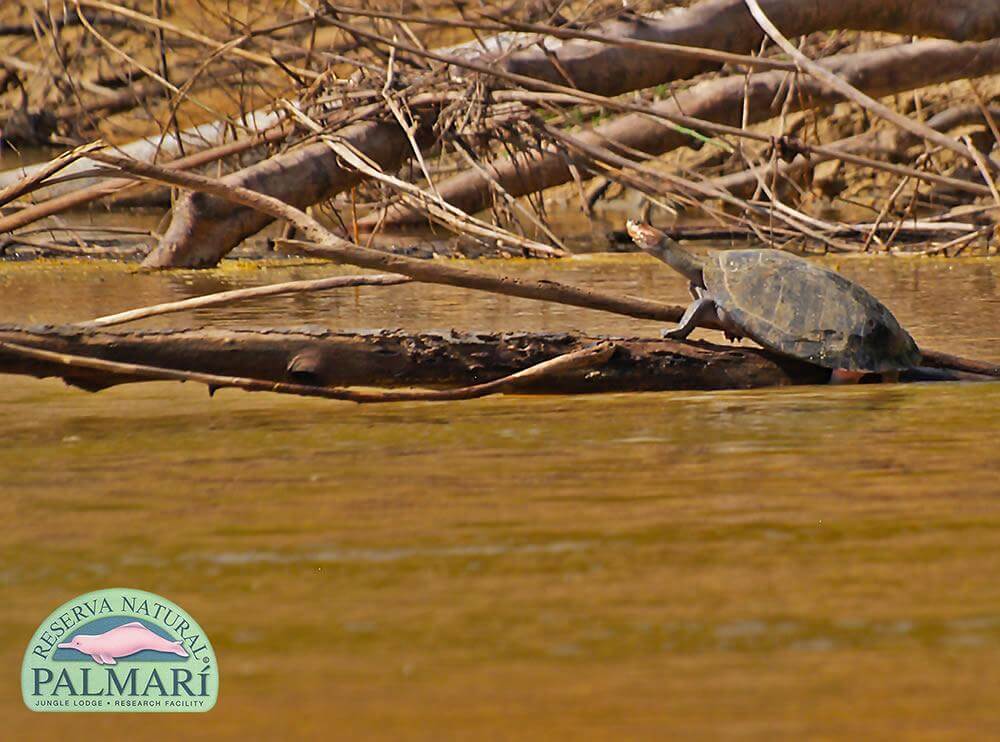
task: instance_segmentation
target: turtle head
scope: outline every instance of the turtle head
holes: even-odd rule
[[[704,286],[702,274],[704,263],[702,259],[686,250],[674,240],[659,230],[635,220],[629,219],[626,226],[629,235],[637,246],[644,251],[664,262],[686,277],[694,284],[700,286]]]

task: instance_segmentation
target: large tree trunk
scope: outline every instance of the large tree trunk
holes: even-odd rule
[[[766,13],[790,36],[834,28],[885,31],[943,37],[960,41],[1000,36],[1000,4],[975,0],[844,0],[822,3],[800,0],[765,0],[762,4]],[[711,63],[667,54],[655,54],[584,41],[561,44],[551,55],[531,50],[511,56],[503,65],[510,71],[556,82],[567,82],[559,70],[566,70],[577,88],[592,92],[615,94],[688,77],[714,67]],[[172,223],[160,244],[145,261],[149,267],[192,267],[215,264],[236,245],[272,220],[228,206],[212,197],[183,197],[176,206]],[[599,29],[602,35],[662,41],[746,53],[758,48],[763,35],[740,0],[708,0],[686,9],[677,9],[656,20],[636,18],[609,22]],[[320,147],[310,147],[277,156],[269,161],[231,175],[229,182],[283,198],[301,207],[327,199],[358,181],[358,175],[341,167],[329,151]],[[394,123],[372,123],[344,132],[351,142],[386,169],[395,169],[408,155],[406,138]]]
[[[879,97],[942,82],[1000,72],[1000,39],[979,44],[957,44],[938,40],[900,45],[871,52],[833,56],[820,63],[871,96]],[[748,85],[746,75],[736,75],[703,82],[653,106],[667,115],[685,115],[734,126],[740,126],[745,92],[751,124],[780,115],[786,98],[779,94],[787,81],[787,74],[780,71],[753,74]],[[489,167],[493,177],[511,196],[522,196],[571,181],[570,163],[584,170],[588,159],[551,151],[501,160]],[[586,143],[615,149],[615,144],[654,156],[692,143],[689,136],[641,114],[629,114],[577,137]],[[442,198],[471,214],[489,206],[493,195],[492,183],[477,171],[468,171],[437,184]],[[843,100],[814,79],[800,76],[788,105],[789,111],[818,107]],[[384,225],[418,224],[426,219],[422,212],[403,207],[389,210]]]

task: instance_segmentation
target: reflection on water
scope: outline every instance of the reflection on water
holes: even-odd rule
[[[203,388],[167,383],[129,386],[91,395],[48,382],[5,376],[0,397],[0,486],[2,603],[0,713],[11,739],[45,739],[95,729],[114,738],[156,731],[230,739],[251,728],[262,738],[627,737],[990,737],[1000,726],[1000,459],[997,455],[999,385],[909,385],[569,397],[499,397],[461,403],[366,406],[223,390],[210,400]],[[75,594],[121,584],[160,592],[188,609],[210,633],[221,663],[221,698],[215,710],[197,719],[34,715],[21,708],[15,672],[28,637],[46,612]],[[322,324],[337,328],[582,330],[618,334],[656,333],[656,323],[442,288],[399,286],[284,298],[157,319],[153,326]],[[139,275],[119,265],[0,264],[0,320],[60,323],[215,290],[332,273],[328,267],[229,265],[216,272]],[[926,347],[1000,361],[1000,271],[994,261],[841,260],[838,267],[880,295]],[[556,263],[496,262],[478,268],[542,276],[683,302],[687,295],[681,279],[642,256],[596,257]]]

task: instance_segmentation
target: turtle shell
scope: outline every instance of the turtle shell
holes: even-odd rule
[[[921,357],[917,345],[888,309],[865,289],[840,275],[806,260],[781,251],[753,249],[717,252],[706,261],[703,272],[705,287],[716,303],[745,334],[766,348],[828,368],[876,372],[906,369],[918,364]]]

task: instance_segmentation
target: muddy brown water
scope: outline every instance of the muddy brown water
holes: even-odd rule
[[[0,578],[0,716],[4,739],[59,739],[71,734],[277,739],[825,738],[986,739],[1000,734],[1000,384],[831,387],[567,397],[503,396],[462,403],[359,405],[223,390],[210,400],[203,387],[166,383],[131,385],[91,395],[53,381],[4,376],[0,380]],[[21,704],[17,673],[29,637],[50,610],[81,593],[115,585],[160,592],[193,614],[213,640],[221,668],[221,698],[213,712],[187,716],[31,714]],[[282,298],[157,319],[146,326],[326,326],[340,328],[579,330],[613,334],[657,333],[659,325],[605,314],[437,287],[401,286]],[[0,262],[0,321],[63,322],[212,291],[350,270],[317,265],[228,263],[217,271],[138,275],[128,265]],[[1000,361],[1000,262],[984,260],[854,259],[828,261],[884,298],[924,346]],[[492,261],[477,267],[552,278],[682,302],[683,281],[644,256],[593,256],[557,262]]]

